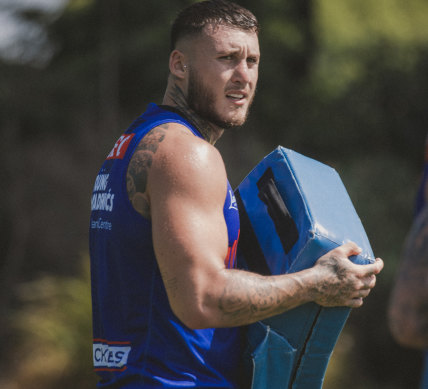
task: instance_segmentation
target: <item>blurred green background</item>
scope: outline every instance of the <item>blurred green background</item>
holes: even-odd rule
[[[166,83],[170,23],[179,10],[193,1],[187,0],[1,0],[0,5],[0,153],[2,194],[0,202],[0,388],[8,389],[94,388],[96,380],[91,367],[91,322],[87,238],[91,190],[99,166],[122,131],[144,110],[148,102],[161,102]],[[263,156],[280,144],[333,166],[341,176],[366,229],[376,255],[382,257],[386,265],[376,287],[361,309],[354,310],[338,343],[329,366],[324,389],[408,389],[417,387],[422,356],[418,350],[407,350],[394,343],[388,331],[386,314],[389,296],[404,240],[412,219],[414,201],[422,166],[428,115],[428,1],[417,0],[237,0],[257,14],[262,26],[260,38],[262,54],[258,92],[248,123],[241,129],[228,133],[217,143],[227,167],[231,184],[235,186]]]

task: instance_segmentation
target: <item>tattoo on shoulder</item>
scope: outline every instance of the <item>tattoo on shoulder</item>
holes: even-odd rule
[[[157,152],[159,145],[165,138],[168,127],[168,124],[163,124],[153,129],[147,134],[143,138],[134,153],[129,164],[127,174],[127,188],[128,196],[136,211],[140,213],[144,218],[150,219],[150,207],[146,191],[147,187],[147,180],[149,171],[152,164],[153,156]]]

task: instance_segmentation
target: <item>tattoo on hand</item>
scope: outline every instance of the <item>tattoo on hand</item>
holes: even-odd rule
[[[331,255],[319,262],[319,265],[327,271],[327,276],[324,274],[319,283],[317,283],[312,292],[315,297],[316,295],[316,300],[320,305],[327,306],[332,306],[341,305],[343,302],[343,297],[352,293],[355,289],[352,280],[349,276],[347,268],[340,266],[338,258],[333,255]]]

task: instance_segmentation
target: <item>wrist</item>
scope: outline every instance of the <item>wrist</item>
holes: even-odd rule
[[[303,270],[295,274],[301,288],[300,294],[301,300],[302,298],[301,305],[306,303],[315,301],[319,298],[320,294],[319,281],[318,283],[319,276],[314,267],[307,269]]]

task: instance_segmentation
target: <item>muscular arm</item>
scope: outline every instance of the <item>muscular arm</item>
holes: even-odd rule
[[[402,262],[391,297],[389,312],[389,318],[390,328],[393,335],[398,342],[408,347],[423,348],[428,347],[428,206],[425,206],[415,221],[407,238],[403,254]]]
[[[175,314],[190,328],[219,327],[243,325],[280,313],[312,300],[326,306],[344,305],[358,307],[374,285],[375,276],[382,268],[381,260],[374,265],[360,266],[352,264],[347,257],[358,253],[357,246],[349,244],[332,251],[318,261],[314,268],[290,275],[272,276],[263,276],[240,270],[225,269],[224,262],[227,252],[227,229],[223,214],[223,207],[226,195],[226,175],[223,162],[217,150],[206,142],[187,133],[180,125],[170,124],[154,153],[152,151],[150,168],[144,168],[148,175],[144,196],[146,203],[143,216],[149,213],[152,221],[153,239],[156,256],[171,306]],[[147,166],[135,156],[131,162],[129,172],[134,162],[140,166]],[[130,181],[138,181],[139,174],[129,173]],[[139,189],[129,192],[132,200]],[[139,147],[141,154],[144,147]]]

